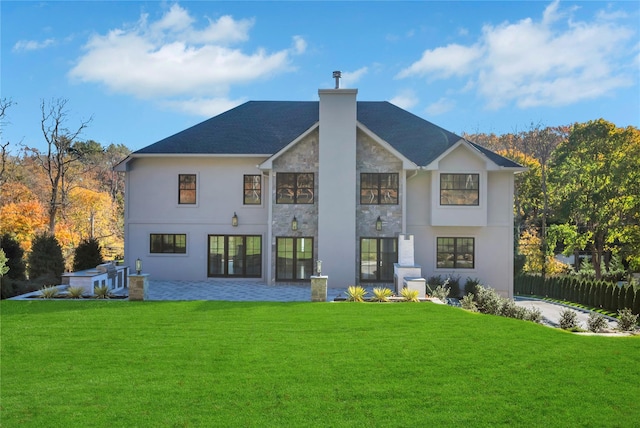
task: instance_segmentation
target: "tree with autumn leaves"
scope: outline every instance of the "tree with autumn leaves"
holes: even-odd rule
[[[43,139],[46,143],[45,150],[22,144],[13,147],[9,142],[2,143],[2,165],[0,179],[2,190],[0,194],[0,235],[8,234],[17,240],[28,256],[33,240],[42,234],[53,235],[60,244],[65,260],[66,269],[71,269],[74,250],[81,242],[96,238],[103,250],[105,259],[112,259],[123,254],[124,245],[123,238],[123,177],[112,168],[131,152],[123,145],[110,145],[105,147],[94,141],[80,139],[90,122],[90,118],[71,128],[68,123],[68,100],[53,100],[40,104]],[[4,98],[0,104],[3,121],[12,103]]]

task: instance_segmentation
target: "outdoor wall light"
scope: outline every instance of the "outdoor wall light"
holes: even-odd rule
[[[137,258],[135,262],[135,268],[138,276],[139,274],[140,276],[142,269],[142,263],[141,259]]]
[[[238,217],[236,213],[234,211],[234,214],[232,218],[232,222],[231,223],[233,227],[237,227],[238,225]]]
[[[291,225],[291,229],[294,231],[298,230],[298,222],[296,217],[294,215]]]
[[[376,221],[375,223],[375,227],[377,231],[381,231],[382,229],[382,221],[380,216],[378,216]]]

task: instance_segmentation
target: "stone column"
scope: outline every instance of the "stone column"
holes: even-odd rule
[[[129,301],[137,301],[148,300],[148,280],[149,274],[129,274]]]
[[[327,298],[327,288],[328,276],[311,276],[311,302],[326,302]]]

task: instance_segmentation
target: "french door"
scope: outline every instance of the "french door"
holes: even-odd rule
[[[208,240],[208,277],[261,277],[262,255],[262,249],[261,236],[239,235],[209,235]]]
[[[394,278],[394,263],[398,261],[397,242],[396,238],[361,238],[360,243],[360,280],[364,282],[393,282]]]
[[[313,272],[313,238],[307,237],[276,237],[276,280],[283,281],[294,281],[309,280]]]

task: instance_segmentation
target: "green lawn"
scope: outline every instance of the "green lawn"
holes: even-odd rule
[[[188,302],[68,301],[1,301],[1,427],[63,427],[204,426],[361,426],[486,426],[567,427],[571,426],[636,427],[640,420],[640,338],[583,337],[522,321],[469,313],[459,309],[432,304]]]

